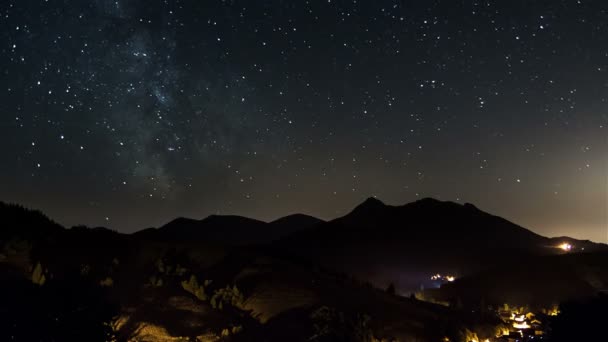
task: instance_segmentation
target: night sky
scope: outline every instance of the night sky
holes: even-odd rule
[[[420,0],[282,1],[196,0],[170,1],[100,0],[3,0],[0,4],[0,199],[40,209],[62,224],[102,225],[126,232],[163,224],[177,216],[202,218],[210,214],[237,214],[268,220],[299,211],[327,219],[343,215],[368,196],[375,196],[389,204],[401,204],[425,197],[471,203],[547,236],[567,235],[607,242],[608,3],[598,0],[510,1]]]

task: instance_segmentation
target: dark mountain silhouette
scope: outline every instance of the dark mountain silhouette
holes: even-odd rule
[[[240,216],[227,216],[213,215],[201,220],[197,220],[186,218],[178,218],[157,229],[151,228],[136,232],[134,236],[141,239],[164,241],[183,241],[217,243],[224,245],[243,245],[262,244],[274,241],[291,233],[311,227],[324,221],[307,215],[295,214],[275,220],[269,223]]]
[[[556,247],[564,241],[572,244],[579,252],[583,248],[587,251],[606,250],[607,246],[569,238],[549,239],[499,217],[483,212],[470,203],[464,205],[427,198],[401,206],[389,206],[375,198],[369,198],[345,216],[295,233],[275,243],[276,247],[292,255],[308,259],[373,281],[379,286],[385,286],[394,281],[400,284],[402,289],[413,290],[433,272],[455,274],[461,276],[498,265],[512,263],[533,256],[563,254],[562,250]]]
[[[149,238],[170,241],[195,241],[226,244],[233,245],[257,243],[265,241],[265,228],[267,224],[264,222],[239,216],[226,216],[212,215],[204,219],[198,220],[183,218],[175,219],[156,230],[148,231]]]
[[[374,198],[369,198],[346,216],[333,220],[328,224],[336,228],[322,228],[326,230],[337,229],[338,225],[349,229],[362,230],[376,237],[400,237],[406,240],[426,240],[435,244],[441,244],[448,248],[454,245],[479,247],[478,243],[500,247],[510,243],[512,247],[523,248],[536,247],[546,239],[526,229],[501,218],[486,213],[469,204],[462,205],[451,202],[445,202],[427,198],[401,206],[393,206],[387,205]]]
[[[317,267],[311,263],[266,254],[266,247],[252,248],[228,247],[222,257],[210,259],[207,242],[213,239],[234,239],[235,232],[274,232],[295,226],[299,229],[324,223],[301,215],[291,216],[270,224],[239,217],[210,217],[201,221],[180,219],[158,229],[151,229],[132,235],[121,234],[104,228],[89,228],[81,226],[65,229],[36,212],[10,206],[5,217],[16,217],[13,232],[36,231],[41,227],[41,233],[20,239],[23,243],[3,243],[0,258],[0,281],[3,285],[5,305],[0,308],[0,336],[20,340],[82,340],[89,331],[104,340],[172,340],[179,336],[194,340],[204,335],[206,340],[221,340],[226,331],[243,341],[262,340],[270,341],[309,340],[321,330],[333,336],[369,336],[373,333],[388,337],[395,336],[423,341],[436,340],[442,336],[456,337],[461,326],[492,326],[494,322],[469,313],[465,314],[441,306],[400,297],[373,288],[353,278]],[[181,242],[188,239],[194,239],[190,245]],[[55,227],[50,230],[39,223]]]
[[[556,242],[568,242],[580,248],[585,247],[592,249],[607,248],[603,245],[567,237],[555,238],[547,238],[497,216],[486,213],[469,203],[462,205],[457,203],[426,198],[415,202],[400,206],[387,205],[375,198],[369,198],[344,216],[306,230],[297,232],[282,241],[291,243],[295,245],[328,241],[335,242],[334,246],[342,245],[346,242],[386,242],[390,245],[396,243],[402,246],[423,243],[422,245],[410,246],[417,250],[421,249],[444,250],[484,250],[490,248],[527,251],[543,254],[556,254]]]
[[[270,223],[275,231],[279,232],[283,235],[299,231],[310,228],[314,226],[326,222],[322,220],[312,216],[301,214],[295,214],[283,217],[271,222]]]
[[[426,199],[400,206],[391,206],[371,197],[343,217],[327,222],[305,215],[291,215],[269,223],[238,216],[211,216],[202,220],[179,218],[159,228],[151,228],[129,235],[102,228],[73,227],[65,229],[39,212],[12,205],[0,204],[0,283],[4,284],[6,306],[0,308],[1,336],[16,336],[26,340],[50,336],[58,340],[73,340],[61,334],[74,324],[83,327],[72,337],[82,341],[80,332],[88,330],[120,335],[118,340],[128,340],[133,336],[145,341],[148,333],[168,339],[178,336],[221,336],[227,328],[243,341],[258,340],[276,341],[295,340],[329,329],[329,339],[348,336],[357,328],[368,337],[372,332],[388,339],[431,341],[447,336],[455,341],[464,329],[485,326],[491,338],[496,323],[492,317],[480,316],[474,312],[479,305],[509,301],[531,304],[588,296],[605,289],[608,279],[606,272],[607,246],[565,237],[549,239],[499,217],[488,214],[471,205]],[[459,279],[435,293],[434,299],[451,303],[452,308],[399,296],[415,289],[436,272],[455,274]],[[107,329],[116,316],[126,323],[116,331]],[[38,332],[27,328],[30,311],[33,325],[43,324]],[[568,252],[555,247],[567,242],[573,246]],[[218,308],[220,298],[225,298],[224,307]],[[395,293],[384,291],[390,283]],[[458,309],[461,305],[468,308],[465,312]]]
[[[327,222],[307,215],[297,214],[284,217],[268,223],[240,216],[223,216],[213,215],[201,220],[178,218],[159,228],[149,228],[128,236],[103,228],[75,227],[66,231],[71,239],[110,240],[114,239],[152,241],[207,243],[232,246],[270,243],[275,241],[273,246],[295,256],[338,265],[342,262],[390,266],[393,262],[400,266],[407,264],[419,264],[425,270],[435,267],[466,273],[471,264],[479,267],[495,264],[497,260],[508,259],[513,255],[535,255],[564,253],[555,246],[567,241],[577,250],[593,251],[606,249],[606,245],[564,237],[551,239],[541,236],[502,218],[483,212],[471,204],[460,204],[428,198],[400,206],[387,205],[375,198],[369,198],[344,216]],[[0,204],[0,213],[4,223],[0,237],[48,238],[66,233],[65,229],[39,212],[12,205]]]

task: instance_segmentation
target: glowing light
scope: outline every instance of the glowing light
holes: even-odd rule
[[[529,329],[530,327],[530,325],[526,322],[521,323],[517,322],[514,322],[513,325],[514,328],[517,329]]]
[[[547,314],[550,316],[558,316],[560,313],[559,307],[557,306],[553,306],[551,309],[547,310]]]
[[[436,280],[442,281],[453,282],[457,278],[453,277],[455,276],[447,275],[436,274],[431,277],[431,280],[438,281]]]
[[[571,251],[572,247],[572,245],[568,243],[561,243],[563,244],[559,245],[559,248],[567,252]]]
[[[500,327],[497,335],[495,336],[497,337],[504,336],[508,336],[510,333],[509,329],[505,327]]]

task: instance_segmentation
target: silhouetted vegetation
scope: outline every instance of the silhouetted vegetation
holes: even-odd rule
[[[201,284],[199,284],[195,275],[192,275],[188,281],[181,281],[182,288],[195,296],[202,301],[207,301],[208,297],[205,291],[205,286],[208,286],[212,281],[206,280]]]
[[[108,299],[106,290],[96,284],[82,281],[81,277],[76,277],[59,282],[48,281],[41,286],[24,278],[20,280],[18,275],[14,274],[9,282],[5,277],[0,295],[0,340],[5,341],[111,341],[114,334],[110,324],[114,316],[118,314],[118,307]],[[12,271],[3,270],[5,276]]]
[[[413,234],[402,230],[410,218],[414,224],[425,226],[426,217],[433,217],[431,226],[444,224],[449,216],[461,226],[472,222],[474,232],[485,224],[499,224],[501,232],[528,238],[528,245],[547,240],[472,207],[427,200],[401,207],[391,207],[372,199],[339,220],[325,222],[301,215],[291,216],[269,224],[244,218],[215,216],[201,221],[181,219],[173,221],[159,232],[153,229],[132,235],[120,234],[107,229],[79,227],[64,229],[39,212],[0,203],[0,220],[7,218],[6,229],[0,231],[0,282],[3,286],[0,297],[0,341],[126,341],[183,338],[192,340],[269,341],[391,341],[396,334],[405,340],[480,339],[492,335],[501,322],[487,312],[488,305],[509,296],[512,288],[521,296],[531,290],[553,297],[595,293],[597,285],[605,283],[605,253],[541,257],[526,250],[519,254],[508,254],[503,258],[534,261],[507,274],[499,263],[484,272],[462,277],[438,290],[413,294],[409,299],[398,295],[404,292],[400,282],[407,273],[393,275],[381,282],[365,273],[350,273],[348,265],[372,266],[382,270],[387,264],[408,265],[411,256],[425,265],[425,255],[436,254],[431,261],[444,267],[452,262],[473,262],[466,258],[451,257],[485,236],[446,248],[445,242],[429,240],[426,232]],[[553,341],[564,341],[575,336],[588,338],[600,332],[589,328],[600,326],[597,318],[607,309],[605,296],[590,301],[562,304],[562,314],[552,321]],[[286,244],[242,246],[245,241],[257,241],[250,230],[265,227],[265,237],[283,236],[273,229],[291,224],[302,228],[304,235],[296,234],[282,241]],[[221,242],[246,229],[248,235],[234,244]],[[302,253],[292,253],[291,246],[296,251],[312,241],[313,246]],[[462,241],[459,231],[446,234],[457,241]],[[549,289],[541,282],[549,280],[556,284]],[[446,297],[429,303],[438,292]],[[220,233],[198,229],[226,229]],[[494,279],[505,279],[499,287]],[[304,243],[295,240],[303,235]],[[437,211],[446,215],[432,215]]]

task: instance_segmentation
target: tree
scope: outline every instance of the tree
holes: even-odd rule
[[[208,298],[205,292],[205,285],[203,285],[209,283],[205,280],[204,284],[199,285],[197,279],[193,274],[188,281],[182,281],[181,286],[187,291],[196,296],[199,300],[204,301],[208,299]]]

